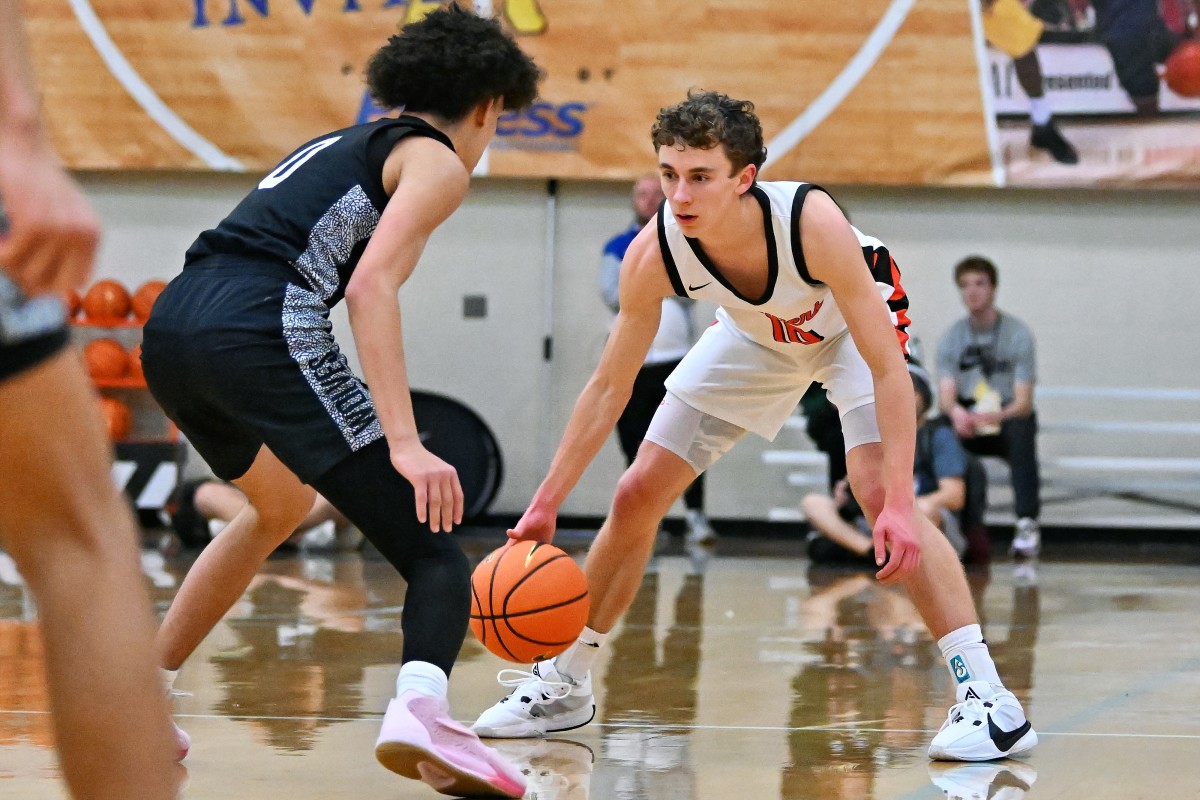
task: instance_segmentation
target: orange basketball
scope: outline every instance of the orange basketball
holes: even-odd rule
[[[87,291],[82,300],[84,315],[89,321],[103,324],[122,321],[128,317],[130,311],[131,299],[127,289],[117,281],[106,279],[97,282]]]
[[[1169,88],[1178,95],[1191,98],[1200,97],[1200,40],[1193,39],[1184,42],[1177,46],[1165,62],[1165,79]]]
[[[472,579],[472,602],[470,625],[474,634],[485,647],[500,658],[518,663],[543,661],[564,651],[575,642],[586,623],[590,607],[586,577],[571,557],[553,545],[523,541],[496,550],[484,559],[475,570]]]
[[[117,399],[109,397],[102,397],[101,402],[108,435],[110,440],[115,441],[122,439],[128,436],[132,428],[132,415],[129,407]]]
[[[109,338],[99,338],[88,343],[84,349],[85,364],[88,372],[94,380],[117,379],[127,376],[130,368],[129,361],[129,355],[119,342]]]
[[[145,322],[149,315],[153,305],[159,295],[166,288],[166,283],[161,280],[151,280],[142,284],[132,296],[131,305],[134,317],[140,322]]]

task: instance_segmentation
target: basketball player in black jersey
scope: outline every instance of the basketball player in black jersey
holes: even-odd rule
[[[56,157],[41,125],[18,1],[0,0],[0,544],[13,557],[38,607],[56,744],[64,777],[74,799],[173,799],[182,769],[175,764],[168,710],[152,660],[153,619],[137,556],[135,526],[126,503],[109,477],[110,455],[92,389],[76,350],[69,347],[65,308],[52,294],[81,286],[90,273],[99,234],[97,217]]]
[[[469,611],[469,562],[448,532],[462,519],[463,496],[455,469],[424,449],[415,426],[405,368],[398,290],[414,270],[429,236],[458,206],[503,110],[526,108],[537,95],[538,68],[494,22],[452,4],[403,29],[372,56],[367,67],[368,88],[383,107],[405,109],[401,115],[328,133],[304,144],[280,163],[216,228],[203,232],[186,254],[184,270],[163,292],[144,328],[143,357],[146,379],[155,397],[220,479],[234,482],[250,502],[195,562],[167,614],[157,638],[161,663],[170,676],[242,594],[262,561],[288,537],[320,493],[358,527],[407,580],[402,667],[375,752],[388,769],[428,782],[444,794],[520,797],[526,784],[520,773],[448,716],[447,679],[465,636]],[[328,308],[346,299],[352,332],[370,390],[351,370],[332,335]]]

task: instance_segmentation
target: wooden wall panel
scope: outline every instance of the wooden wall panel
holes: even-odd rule
[[[654,164],[647,133],[659,107],[681,100],[690,86],[712,88],[755,101],[769,141],[784,130],[834,81],[889,12],[912,6],[874,65],[819,126],[769,168],[768,177],[873,184],[987,183],[991,174],[967,3],[960,0],[541,0],[492,0],[494,11],[527,24],[540,10],[544,31],[517,37],[547,71],[542,107],[532,116],[507,120],[489,160],[491,175],[629,179]],[[26,0],[32,41],[50,128],[67,163],[78,168],[268,169],[297,143],[358,120],[363,103],[362,66],[368,55],[409,16],[433,4],[419,0],[217,0],[165,3],[152,0]],[[85,31],[89,24],[93,34],[108,36],[129,70],[106,63]],[[131,97],[131,80],[140,81],[165,108],[157,116]],[[98,26],[76,14],[79,7],[94,9]]]

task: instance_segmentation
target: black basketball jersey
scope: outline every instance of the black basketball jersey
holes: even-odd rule
[[[426,136],[454,148],[448,136],[417,117],[403,115],[334,131],[304,144],[288,156],[258,184],[218,226],[202,233],[188,250],[184,267],[210,257],[285,262],[293,267],[321,300],[330,306],[341,300],[347,283],[377,225],[389,198],[382,183],[383,164],[397,142],[409,136]]]

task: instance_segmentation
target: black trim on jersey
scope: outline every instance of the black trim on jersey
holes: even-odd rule
[[[756,300],[744,296],[722,275],[718,268],[707,256],[699,239],[684,237],[696,257],[705,269],[723,286],[738,298],[752,305],[762,305],[768,302],[773,294],[778,275],[778,253],[772,224],[773,216],[769,197],[756,183],[749,190],[758,202],[763,212],[765,237],[767,246],[768,266],[768,279],[762,296]]]
[[[391,151],[400,140],[414,134],[439,141],[453,152],[456,152],[453,143],[446,134],[419,117],[403,114],[393,120],[391,125],[382,125],[367,138],[368,159],[382,163],[389,156]]]
[[[660,202],[657,214],[657,230],[660,249],[669,279],[676,294],[682,297],[688,297],[672,254],[666,234],[665,222],[666,200]]]
[[[801,243],[800,228],[800,218],[803,206],[809,192],[815,189],[830,194],[819,185],[806,183],[799,186],[793,199],[791,213],[790,232],[794,262],[800,276],[809,286],[824,286],[823,282],[814,279],[809,272]]]

